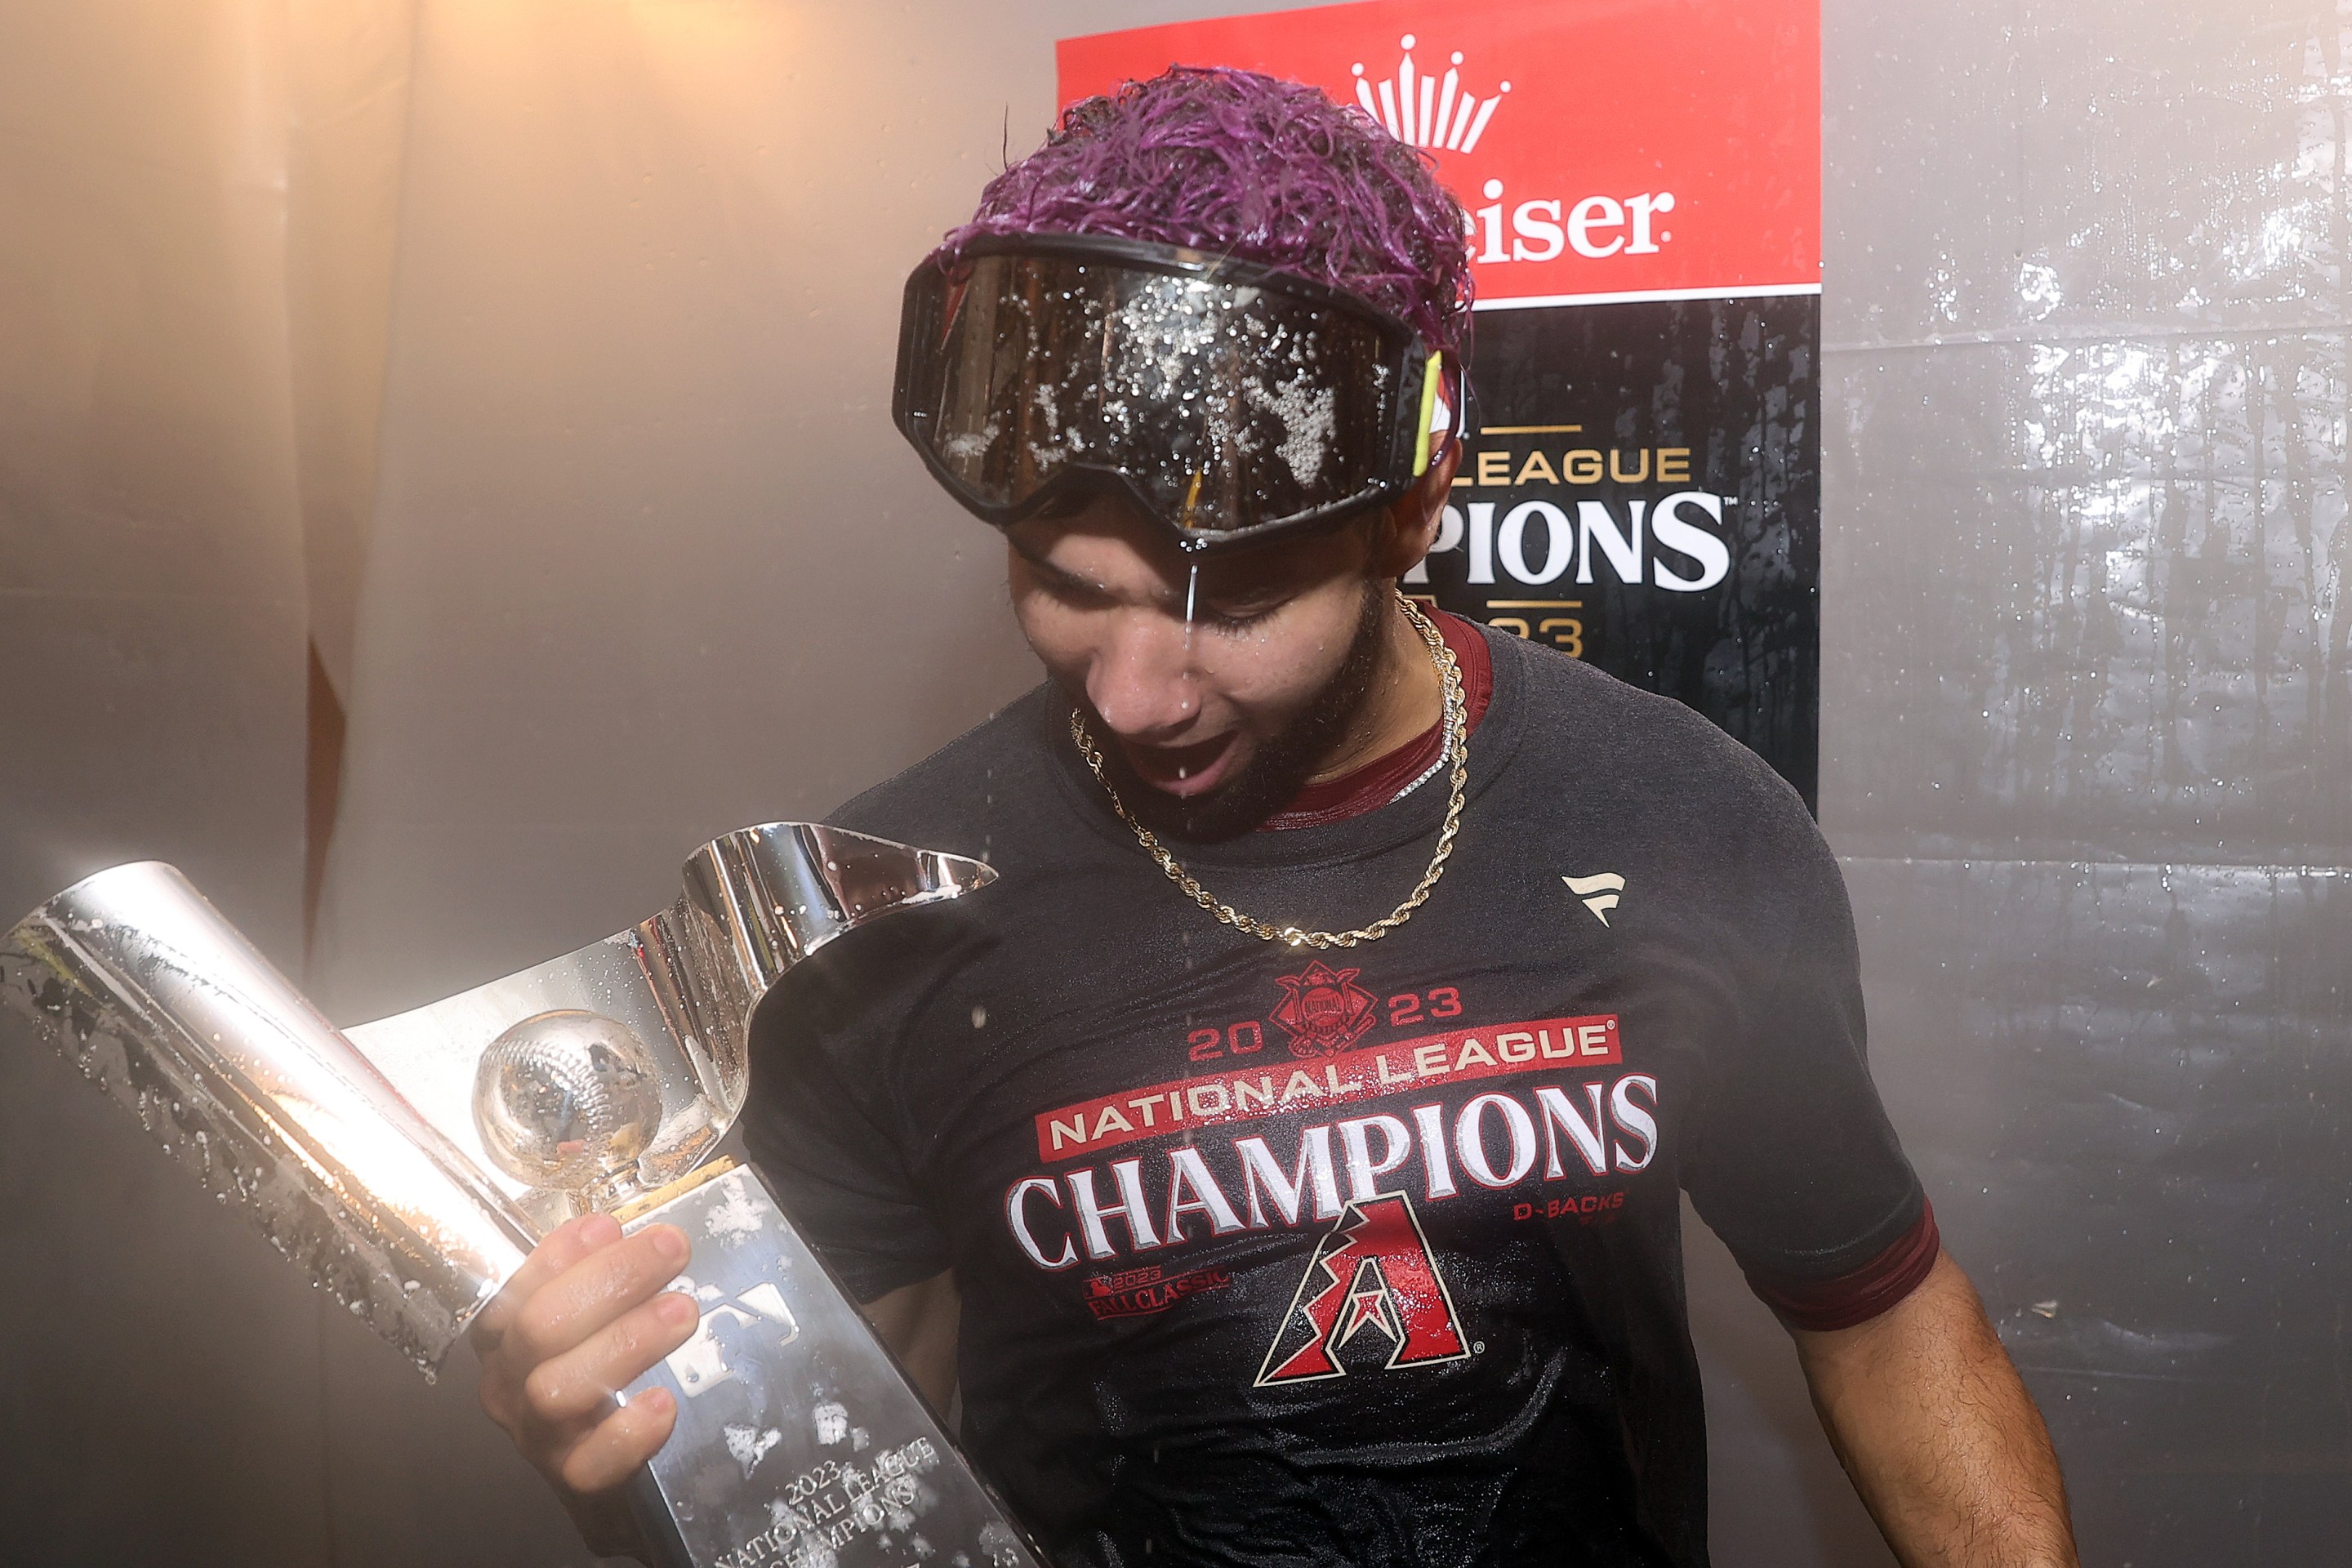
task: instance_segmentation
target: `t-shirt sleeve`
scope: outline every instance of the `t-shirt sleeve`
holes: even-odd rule
[[[1682,1174],[1694,1205],[1769,1300],[1872,1268],[1920,1230],[1925,1195],[1890,1124],[1868,1070],[1857,942],[1843,879],[1825,843],[1791,794],[1778,789],[1738,834],[1740,864],[1730,875],[1745,894],[1737,900],[1738,934],[1726,948],[1738,954],[1727,989],[1729,1026],[1706,1044]]]
[[[915,1139],[890,1086],[895,1037],[908,1027],[883,975],[859,973],[868,966],[825,963],[820,954],[761,1008],[753,1026],[751,1084],[741,1123],[746,1150],[793,1223],[859,1302],[866,1302],[949,1268],[950,1247],[908,1157]],[[860,933],[856,944],[871,953],[873,933]]]
[[[1940,1240],[1931,1205],[1927,1204],[1914,1225],[1879,1255],[1849,1273],[1816,1279],[1748,1272],[1747,1279],[1753,1291],[1786,1322],[1795,1328],[1822,1332],[1851,1328],[1881,1314],[1909,1295],[1927,1276],[1940,1252]]]

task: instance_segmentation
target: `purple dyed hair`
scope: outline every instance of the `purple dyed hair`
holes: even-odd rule
[[[1435,179],[1427,155],[1400,142],[1352,107],[1341,107],[1316,88],[1241,69],[1180,67],[1070,107],[1041,149],[1004,170],[985,187],[973,220],[948,234],[939,254],[950,260],[964,243],[984,235],[1038,233],[1088,234],[1153,241],[1229,255],[1349,290],[1398,317],[1454,359],[1466,333],[1473,289],[1463,207]]]

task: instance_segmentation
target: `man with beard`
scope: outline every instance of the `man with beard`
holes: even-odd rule
[[[804,964],[758,1042],[746,1142],[796,1220],[939,1405],[961,1392],[964,1441],[1054,1563],[1705,1563],[1706,1436],[1681,1289],[1679,1195],[1685,1190],[1790,1328],[1830,1436],[1906,1563],[2071,1563],[2061,1479],[2041,1421],[1936,1226],[1867,1077],[1854,937],[1839,872],[1800,802],[1759,760],[1687,711],[1556,654],[1414,606],[1395,584],[1431,546],[1455,463],[1468,286],[1462,213],[1415,153],[1310,89],[1241,73],[1180,70],[1078,107],[908,281],[895,416],[948,491],[1006,536],[1013,613],[1051,679],[996,718],[838,813],[842,826],[991,859],[1003,879],[981,897],[898,918]],[[612,1490],[662,1442],[675,1412],[659,1394],[613,1411],[608,1395],[687,1338],[697,1309],[664,1287],[685,1258],[682,1237],[590,1217],[554,1232],[483,1321],[484,1400],[604,1546],[626,1543]]]

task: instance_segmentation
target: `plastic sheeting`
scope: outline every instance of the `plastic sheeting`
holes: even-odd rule
[[[815,816],[970,725],[1034,677],[1002,604],[1002,544],[944,500],[887,422],[898,294],[907,269],[967,207],[1005,139],[1034,136],[1051,107],[1051,41],[1083,8],[1031,9],[1013,26],[930,6],[535,4],[425,5],[421,12],[377,492],[349,701],[352,734],[313,977],[331,1012],[371,1017],[563,951],[667,898],[680,851],[747,822]]]
[[[2102,1],[1991,12],[1833,5],[1828,16],[1824,820],[1846,860],[1861,918],[1877,1071],[1945,1226],[2047,1413],[2071,1481],[2087,1563],[2151,1564],[2337,1561],[2352,1544],[2352,1436],[2343,1328],[2352,1163],[2352,605],[2347,605],[2347,113],[2352,107],[2352,15],[2325,5],[2131,5]]]
[[[284,301],[284,126],[255,110],[283,94],[283,24],[266,5],[94,0],[89,4],[0,6],[0,924],[93,869],[145,854],[175,859],[282,963],[299,961],[305,592]],[[18,1561],[169,1560],[179,1542],[237,1542],[259,1562],[318,1561],[324,1550],[317,1311],[307,1292],[269,1280],[276,1259],[26,1029],[0,1029],[1,1349],[10,1394],[0,1409],[0,1503]],[[194,1342],[157,1331],[169,1309],[197,1299],[213,1306]]]

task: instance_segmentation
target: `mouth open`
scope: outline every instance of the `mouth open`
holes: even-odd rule
[[[1136,773],[1153,788],[1178,798],[1188,798],[1211,791],[1226,776],[1237,750],[1238,732],[1230,732],[1213,739],[1181,746],[1149,746],[1124,741],[1118,742],[1120,752]]]

